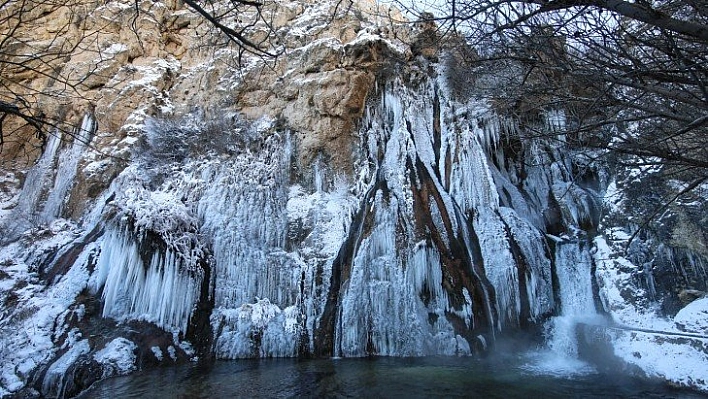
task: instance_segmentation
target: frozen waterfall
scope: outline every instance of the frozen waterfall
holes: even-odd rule
[[[311,168],[294,179],[292,173],[294,144],[288,131],[274,131],[274,124],[263,120],[253,127],[260,149],[212,159],[187,159],[162,165],[149,163],[150,173],[140,172],[138,162],[116,179],[114,205],[123,219],[105,232],[93,283],[95,292],[102,290],[104,316],[123,320],[140,319],[185,332],[206,286],[213,305],[209,317],[217,358],[293,356],[311,353],[330,356],[465,354],[486,350],[500,333],[543,321],[555,308],[551,268],[553,261],[533,197],[544,198],[552,195],[555,176],[535,171],[540,181],[527,183],[532,195],[519,182],[513,165],[492,161],[501,157],[504,130],[513,128],[486,110],[483,103],[462,104],[449,97],[437,81],[432,80],[413,88],[399,82],[388,83],[368,104],[359,132],[359,151],[353,154],[353,173],[346,177],[316,157]],[[206,284],[195,262],[204,261],[211,279]],[[161,244],[151,246],[147,240],[158,239]]]
[[[90,142],[94,133],[96,127],[93,117],[89,115],[85,115],[81,125],[73,135],[71,146],[64,149],[58,154],[56,169],[56,174],[53,187],[51,188],[40,217],[43,222],[48,222],[57,217],[61,217],[68,195],[75,179],[78,164],[82,156],[84,151]]]
[[[49,223],[55,219],[61,217],[69,194],[74,183],[78,164],[87,146],[92,139],[95,128],[95,122],[92,116],[87,114],[83,118],[81,126],[71,133],[56,129],[48,136],[41,155],[33,166],[27,173],[15,207],[12,212],[12,216],[4,220],[4,226],[0,226],[5,235],[0,242],[12,240],[29,228]]]
[[[43,272],[57,281],[74,269],[88,276],[74,290],[100,304],[95,316],[113,320],[117,326],[150,325],[172,335],[171,350],[190,340],[199,354],[220,359],[311,356],[330,357],[468,355],[487,351],[506,333],[541,325],[549,319],[549,347],[575,357],[574,324],[595,315],[589,247],[581,244],[581,226],[593,217],[590,195],[572,182],[571,165],[555,147],[536,142],[512,143],[519,126],[496,114],[485,101],[460,101],[448,93],[442,76],[412,84],[396,80],[380,84],[369,98],[355,136],[349,171],[336,170],[323,153],[313,157],[309,165],[298,164],[298,135],[268,118],[235,126],[224,139],[235,146],[196,151],[172,158],[159,147],[162,135],[170,135],[169,124],[147,123],[144,132],[149,141],[96,200],[89,216],[77,222],[75,235],[68,234],[37,258]],[[51,137],[42,156],[30,173],[16,211],[45,223],[63,216],[77,178],[77,167],[96,126],[88,116],[72,144],[61,147],[59,137]],[[507,151],[521,152],[535,160],[530,165],[515,159]],[[77,359],[92,352],[81,344],[72,353]],[[147,348],[162,358],[167,346]],[[51,379],[63,369],[59,362],[50,368]],[[559,114],[554,114],[554,125],[563,122]],[[79,361],[67,355],[61,361]]]

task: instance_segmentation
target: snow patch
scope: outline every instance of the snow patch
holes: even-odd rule
[[[164,356],[163,352],[159,346],[154,346],[150,348],[156,359],[161,362],[163,360]]]
[[[135,352],[137,349],[137,345],[131,341],[123,337],[119,337],[109,342],[103,349],[94,353],[93,359],[104,366],[104,376],[115,375],[122,375],[136,370],[136,357]]]
[[[680,330],[692,333],[701,334],[708,336],[708,298],[704,297],[696,300],[690,303],[676,314],[673,321]]]
[[[679,338],[665,335],[638,331],[617,331],[613,336],[612,344],[615,354],[627,362],[635,365],[642,369],[648,376],[661,378],[670,381],[675,384],[708,392],[708,338],[698,339]]]

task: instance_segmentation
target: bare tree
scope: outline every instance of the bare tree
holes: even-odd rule
[[[467,76],[473,76],[474,95],[488,98],[496,106],[520,120],[534,119],[553,110],[562,110],[566,118],[563,143],[622,168],[637,170],[643,175],[652,174],[652,181],[666,187],[652,187],[650,205],[635,207],[640,219],[635,235],[679,201],[689,202],[691,195],[705,195],[708,178],[708,23],[708,3],[691,0],[663,0],[658,2],[610,0],[446,0],[426,4],[397,2],[411,13],[418,15],[433,9],[440,36],[461,37],[476,50],[466,60]],[[527,124],[521,139],[540,137],[552,140],[559,136]]]
[[[248,53],[257,56],[275,58],[281,54],[283,50],[272,21],[278,11],[277,2],[264,0],[230,0],[226,2],[220,2],[213,0],[184,0],[185,5],[200,15],[217,30],[231,43],[237,47],[239,60],[244,54]],[[252,34],[260,29],[261,35]]]
[[[0,6],[0,52],[0,149],[8,149],[14,153],[33,151],[32,145],[37,143],[28,139],[34,134],[42,144],[46,138],[47,126],[57,124],[56,119],[48,117],[38,105],[50,98],[59,100],[77,96],[76,84],[66,77],[61,75],[61,64],[67,55],[77,51],[83,40],[72,41],[65,38],[75,22],[78,15],[72,13],[61,24],[54,26],[51,34],[39,37],[25,37],[28,31],[38,28],[35,21],[43,15],[49,14],[66,5],[68,10],[77,9],[78,3],[71,0],[67,3],[50,1],[39,3],[32,1],[21,1],[17,2],[6,0]],[[29,78],[45,80],[51,87],[44,89],[38,89]]]

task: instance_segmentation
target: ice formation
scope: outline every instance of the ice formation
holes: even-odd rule
[[[59,135],[51,136],[41,157],[28,174],[14,210],[1,223],[9,243],[0,250],[0,264],[8,278],[0,280],[3,296],[25,304],[15,310],[5,302],[0,323],[1,394],[17,391],[40,369],[45,392],[57,394],[74,363],[99,363],[107,376],[135,370],[137,343],[118,336],[98,346],[80,330],[88,317],[108,319],[120,326],[139,321],[159,327],[174,338],[168,343],[146,342],[146,353],[159,362],[178,359],[178,352],[193,353],[186,340],[221,359],[311,355],[335,357],[465,355],[488,350],[500,334],[547,322],[550,348],[572,358],[578,357],[577,323],[604,324],[603,311],[621,328],[612,330],[616,355],[662,378],[706,389],[708,379],[698,369],[690,381],[676,367],[654,368],[651,362],[661,347],[656,340],[626,333],[632,329],[695,334],[690,337],[705,346],[705,324],[695,323],[707,310],[703,299],[676,315],[675,325],[649,324],[621,295],[630,285],[618,270],[632,262],[617,255],[607,242],[588,233],[598,227],[596,193],[575,183],[570,154],[541,138],[522,143],[511,143],[521,126],[496,112],[485,100],[460,100],[451,94],[442,72],[411,83],[395,77],[377,83],[358,126],[350,173],[340,172],[320,157],[293,173],[297,144],[290,131],[267,117],[235,130],[243,147],[193,157],[184,147],[180,157],[166,158],[150,146],[138,154],[91,207],[79,225],[61,219],[87,143],[91,141],[95,122],[88,115],[71,143],[62,147]],[[553,110],[540,124],[551,132],[567,123],[562,110]],[[153,144],[160,142],[159,125],[148,123],[140,126]],[[704,352],[673,343],[699,364],[707,364]],[[632,357],[638,341],[648,356]],[[86,313],[94,298],[99,309],[93,316]],[[38,240],[21,235],[33,226]],[[522,153],[521,161],[509,153],[512,146]],[[7,332],[14,328],[24,332],[18,337]]]

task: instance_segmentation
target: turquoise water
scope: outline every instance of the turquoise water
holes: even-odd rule
[[[648,380],[612,371],[600,372],[586,364],[550,361],[541,354],[532,354],[498,356],[482,359],[467,357],[390,358],[301,360],[283,359],[220,361],[208,368],[191,365],[168,367],[102,381],[81,397],[88,398],[267,398],[312,397],[343,398],[415,398],[448,397],[511,398],[701,398],[699,393],[673,388],[660,381]]]

